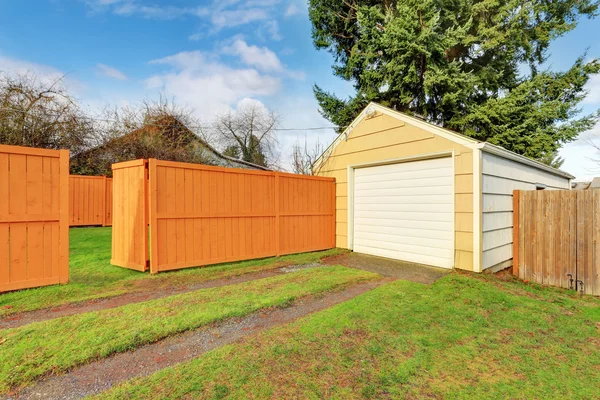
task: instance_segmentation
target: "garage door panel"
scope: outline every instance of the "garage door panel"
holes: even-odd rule
[[[435,195],[414,195],[394,196],[390,195],[376,196],[371,195],[369,196],[360,196],[354,200],[355,205],[370,204],[425,204],[423,203],[432,204],[444,204],[453,205],[453,196],[450,194],[437,194]]]
[[[401,227],[392,226],[370,225],[361,224],[359,230],[355,230],[355,235],[360,236],[364,233],[404,236],[427,239],[434,239],[448,241],[453,241],[453,233],[447,230],[431,229],[425,229],[421,226],[408,227],[405,225]]]
[[[424,186],[416,187],[394,188],[368,189],[370,190],[360,190],[360,198],[379,197],[390,197],[411,196],[434,195],[440,196],[448,193],[447,185],[443,185],[441,186]]]
[[[389,234],[381,232],[368,232],[360,231],[355,233],[355,239],[359,239],[361,243],[365,240],[377,241],[401,245],[408,245],[428,248],[429,249],[442,250],[447,248],[452,245],[452,238],[448,239],[439,239],[427,238],[420,236],[410,236],[394,234]]]
[[[452,157],[364,168],[355,170],[354,183],[354,219],[353,246],[355,251],[376,255],[449,268],[454,265],[454,202]]]
[[[398,188],[428,187],[443,186],[452,187],[452,182],[450,182],[448,177],[436,177],[430,178],[409,179],[389,181],[361,182],[357,182],[355,178],[355,187],[357,192],[373,190],[375,189]]]
[[[398,226],[397,221],[388,219],[378,219],[374,220],[369,218],[355,218],[355,226],[354,230],[360,229],[364,230],[368,229],[387,228],[410,229],[411,228],[426,230],[434,230],[444,232],[452,236],[453,234],[453,221],[442,222],[435,220],[437,221],[426,221],[421,219],[413,220],[403,220],[401,226]]]
[[[397,251],[393,250],[367,246],[368,245],[359,245],[354,248],[356,252],[374,255],[389,258],[429,265],[438,266],[444,268],[452,268],[453,264],[453,261],[446,257],[438,257],[432,253],[412,253],[405,251]]]
[[[355,211],[370,211],[393,212],[423,212],[444,213],[451,212],[452,208],[452,204],[438,204],[416,203],[378,204],[366,204],[355,204]]]
[[[439,158],[426,160],[422,160],[410,162],[389,164],[372,167],[357,169],[356,173],[364,176],[385,174],[388,173],[396,173],[400,171],[411,171],[428,170],[432,169],[437,170],[445,168],[451,165],[451,158],[446,157],[444,158]]]
[[[420,212],[416,211],[412,212],[400,212],[378,211],[363,211],[355,209],[354,214],[355,218],[364,218],[368,220],[398,220],[401,227],[401,221],[407,220],[412,221],[430,221],[453,222],[453,216],[442,212],[438,213],[432,212]]]
[[[378,182],[382,181],[405,180],[430,179],[431,178],[448,177],[452,176],[452,171],[448,171],[447,169],[424,169],[426,170],[412,171],[405,171],[390,173],[385,173],[369,175],[365,175],[361,174],[355,175],[355,180],[360,183],[365,182]]]

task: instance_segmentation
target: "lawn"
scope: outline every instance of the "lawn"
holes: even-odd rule
[[[349,301],[295,322],[252,337],[243,342],[222,347],[194,360],[163,370],[148,377],[134,380],[103,394],[101,398],[315,398],[442,398],[451,399],[474,398],[558,398],[597,399],[600,392],[600,298],[580,297],[572,292],[529,285],[514,281],[505,282],[489,276],[462,275],[454,272],[429,286],[405,281],[389,283]]]
[[[0,331],[0,393],[8,391],[12,387],[21,386],[49,372],[61,372],[80,364],[118,352],[130,350],[145,344],[154,342],[168,336],[227,318],[243,316],[267,307],[284,306],[297,298],[321,293],[352,284],[382,278],[377,274],[338,266],[301,270],[283,275],[215,288],[196,291],[100,311],[85,313],[27,325],[22,327]]]
[[[110,265],[111,249],[111,227],[104,228],[70,228],[70,281],[68,285],[52,286],[0,294],[0,316],[94,299],[111,297],[126,293],[197,283],[271,269],[287,264],[298,264],[314,262],[327,255],[336,254],[339,250],[331,250],[322,252],[306,253],[281,257],[224,264],[201,268],[194,268],[154,275],[130,270]]]

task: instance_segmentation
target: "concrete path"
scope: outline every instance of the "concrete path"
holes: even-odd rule
[[[384,276],[426,284],[430,284],[441,278],[452,270],[423,265],[409,262],[390,259],[352,252],[323,259],[322,263],[330,265],[342,265],[347,267],[359,269],[377,273]]]

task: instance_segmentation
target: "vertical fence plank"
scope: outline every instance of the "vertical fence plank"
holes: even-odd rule
[[[9,223],[0,223],[0,289],[9,283],[10,270],[9,249]],[[4,193],[6,195],[0,195],[0,215],[9,215],[9,200],[10,196],[9,185],[9,154],[0,151],[0,193]]]
[[[60,283],[68,283],[69,279],[69,224],[68,220],[69,206],[68,192],[69,180],[69,164],[70,158],[68,150],[60,150],[59,166],[60,182],[60,218],[59,229],[60,241],[59,246],[60,250],[59,261],[59,269]]]
[[[592,243],[593,243],[591,267],[587,278],[585,287],[586,293],[594,295],[600,296],[600,192],[596,190],[592,190],[593,195],[592,206],[590,211],[593,222],[593,234]]]
[[[519,229],[520,221],[520,212],[519,191],[514,189],[513,194],[513,275],[519,276],[519,247],[521,242],[520,239],[520,233]]]

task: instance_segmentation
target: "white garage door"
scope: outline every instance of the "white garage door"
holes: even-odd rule
[[[354,233],[353,250],[358,252],[452,269],[454,263],[453,190],[453,178],[452,157],[440,158],[355,169],[354,182]]]

